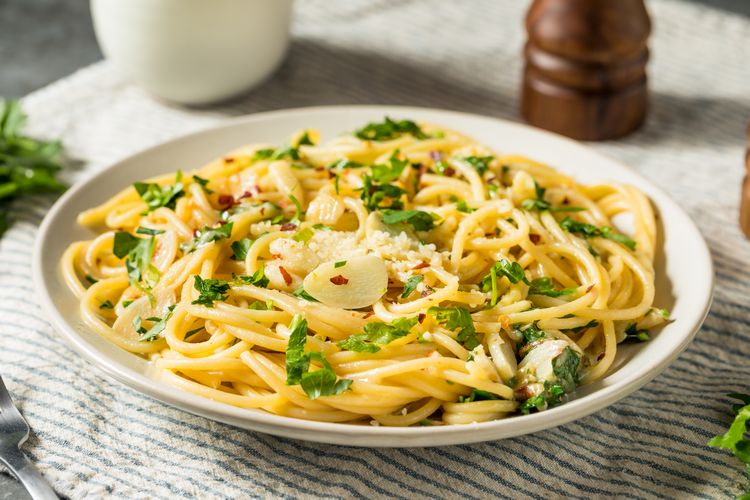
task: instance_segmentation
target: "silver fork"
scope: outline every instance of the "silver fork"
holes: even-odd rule
[[[30,430],[29,426],[14,404],[0,376],[0,460],[23,485],[34,500],[58,500],[58,497],[35,466],[19,448],[27,440]]]

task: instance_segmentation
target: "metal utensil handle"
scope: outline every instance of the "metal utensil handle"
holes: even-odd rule
[[[35,465],[16,447],[12,447],[0,451],[0,462],[7,466],[11,472],[22,484],[30,495],[33,500],[59,500],[57,495],[49,485]]]

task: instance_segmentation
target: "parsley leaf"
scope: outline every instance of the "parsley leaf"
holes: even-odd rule
[[[466,403],[478,401],[497,400],[501,399],[500,397],[487,391],[482,390],[474,388],[473,387],[469,396],[459,396],[458,403]]]
[[[569,346],[564,349],[562,353],[555,357],[552,361],[553,372],[556,376],[559,383],[567,393],[573,390],[579,381],[579,376],[580,356]]]
[[[471,213],[477,210],[476,208],[472,208],[468,206],[465,200],[461,200],[456,203],[456,209],[460,212],[467,213]]]
[[[156,239],[152,236],[149,238],[139,238],[126,232],[117,232],[114,237],[113,248],[113,253],[120,259],[126,258],[126,268],[129,278],[130,284],[137,284],[144,280],[151,286],[158,278],[158,271],[151,263],[155,247]]]
[[[346,158],[343,158],[330,164],[328,167],[329,170],[335,170],[352,169],[363,168],[368,166],[362,163],[356,162]]]
[[[309,135],[309,131],[305,130],[299,137],[295,142],[294,146],[297,148],[302,145],[314,145],[314,143],[311,139]]]
[[[384,210],[382,219],[383,223],[391,225],[392,224],[405,223],[413,226],[415,230],[422,231],[427,231],[433,229],[435,226],[435,220],[437,216],[428,212],[417,210],[397,210],[387,209]]]
[[[292,194],[289,194],[289,198],[293,203],[295,207],[295,214],[293,218],[292,218],[290,222],[294,222],[299,223],[302,219],[302,215],[303,213],[300,201]]]
[[[498,277],[505,276],[511,283],[515,284],[522,281],[526,284],[530,284],[522,267],[516,262],[512,262],[504,258],[492,265],[488,274],[483,277],[480,283],[480,287],[483,292],[491,292],[490,306],[496,305],[498,298],[498,288],[497,283]]]
[[[350,351],[375,353],[381,349],[375,344],[386,345],[397,339],[408,335],[410,331],[418,322],[417,316],[410,318],[398,318],[389,324],[380,322],[371,322],[364,325],[364,333],[352,335],[346,339],[337,343],[339,347]]]
[[[494,156],[469,156],[461,159],[470,164],[478,173],[480,177],[489,169],[489,163],[494,160]]]
[[[394,139],[403,134],[411,134],[416,138],[422,140],[428,137],[415,122],[408,120],[396,120],[386,117],[383,122],[373,122],[366,125],[366,126],[355,131],[356,137],[363,140],[384,141]]]
[[[298,231],[293,237],[293,240],[304,243],[308,242],[312,238],[314,234],[314,229],[308,227]]]
[[[204,279],[199,275],[195,275],[194,287],[200,294],[198,298],[191,303],[196,304],[203,305],[207,307],[214,307],[214,301],[225,301],[229,296],[225,293],[230,290],[230,286],[227,281],[215,279]]]
[[[334,263],[334,268],[338,268],[343,267],[347,264],[347,261],[338,261]]]
[[[560,384],[553,384],[545,380],[544,386],[544,390],[535,396],[528,399],[519,406],[518,410],[523,414],[528,414],[534,410],[541,411],[559,404],[563,402],[565,397],[565,390]]]
[[[250,238],[243,238],[243,239],[236,241],[231,244],[231,247],[233,254],[231,257],[232,260],[244,261],[251,246],[255,242]]]
[[[547,277],[540,277],[542,278],[535,279],[531,282],[528,294],[531,295],[543,295],[551,297],[557,297],[574,293],[577,289],[575,287],[567,288],[560,290],[556,289],[551,279]]]
[[[404,285],[404,289],[400,297],[405,299],[409,297],[416,289],[419,283],[423,281],[424,276],[420,274],[412,276],[408,278]]]
[[[297,314],[293,318],[289,326],[290,332],[286,353],[286,359],[287,385],[294,385],[299,384],[311,400],[324,396],[338,395],[347,390],[352,385],[352,380],[344,379],[338,379],[332,368],[321,352],[304,352],[307,339],[307,322],[302,316]],[[309,369],[311,361],[316,361],[323,365],[320,369],[310,372]]]
[[[522,338],[517,345],[517,350],[518,350],[541,339],[545,338],[545,332],[537,327],[535,323],[524,326],[518,325],[513,325],[513,332]]]
[[[156,235],[162,234],[166,231],[163,230],[143,227],[139,226],[138,228],[137,226],[135,233],[138,234],[142,234],[155,236]]]
[[[371,166],[371,171],[372,177],[375,181],[383,183],[389,183],[398,179],[408,164],[408,160],[399,160],[398,155],[399,151],[396,149],[389,159],[389,164],[387,165],[376,164]]]
[[[319,301],[307,293],[301,285],[300,287],[296,289],[293,293],[293,295],[301,299],[306,300],[310,302],[319,302]]]
[[[745,464],[748,477],[750,479],[750,439],[744,438],[748,432],[748,422],[750,422],[750,396],[742,394],[730,394],[729,397],[739,400],[743,404],[737,404],[732,407],[736,417],[726,433],[721,435],[716,436],[709,441],[709,446],[723,448],[729,450],[741,461]],[[750,493],[750,486],[747,491]]]
[[[265,267],[261,267],[254,272],[252,276],[239,276],[235,278],[235,284],[248,284],[263,288],[267,288],[268,284],[270,283],[269,279],[265,275]]]
[[[147,330],[141,326],[141,318],[137,316],[133,319],[133,324],[137,332],[141,334],[138,341],[153,341],[162,333],[166,326],[167,322],[171,316],[175,306],[169,306],[167,314],[162,318],[154,317],[146,319],[150,321],[155,321],[151,328]]]
[[[638,329],[636,323],[632,323],[624,330],[625,336],[624,341],[629,341],[646,342],[650,340],[649,330],[645,329]]]
[[[379,184],[374,182],[372,177],[368,175],[362,176],[363,185],[361,198],[370,212],[381,208],[400,209],[404,206],[400,199],[403,194],[405,194],[405,190],[393,184]]]
[[[99,308],[102,309],[113,309],[114,307],[113,303],[109,300],[106,300],[100,304]]]
[[[155,183],[149,183],[137,182],[132,185],[141,198],[147,204],[147,210],[143,213],[149,213],[161,207],[165,207],[170,209],[174,209],[178,198],[184,195],[182,179],[182,172],[177,172],[175,184],[162,187]]]
[[[612,228],[607,226],[600,228],[593,225],[576,221],[566,216],[560,223],[560,227],[572,233],[576,233],[580,235],[584,238],[601,237],[615,241],[624,245],[631,250],[635,250],[636,246],[636,242],[625,235],[615,232]]]
[[[193,181],[199,184],[203,189],[206,194],[212,194],[214,191],[208,188],[207,185],[209,181],[210,180],[206,179],[200,177],[196,175],[192,176]]]
[[[180,245],[180,249],[185,253],[190,253],[201,247],[215,241],[231,237],[233,222],[229,222],[216,228],[209,228],[208,226],[204,226],[199,232],[198,236],[191,241]]]
[[[479,345],[479,340],[477,339],[476,332],[469,310],[463,307],[439,307],[435,306],[428,309],[428,313],[434,316],[439,323],[449,329],[457,332],[456,340],[464,345],[468,349],[473,349]]]

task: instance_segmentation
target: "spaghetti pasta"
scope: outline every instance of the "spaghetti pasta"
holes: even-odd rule
[[[487,421],[518,413],[541,411],[565,401],[578,385],[604,377],[614,360],[619,342],[648,339],[648,331],[666,321],[666,313],[652,309],[655,291],[653,263],[657,234],[651,205],[645,195],[633,187],[610,184],[583,185],[548,166],[523,157],[498,155],[470,138],[443,126],[387,119],[322,144],[313,129],[296,133],[287,147],[260,145],[243,147],[194,172],[160,176],[131,186],[101,205],[79,214],[78,222],[98,232],[92,240],[73,243],[62,257],[65,282],[80,301],[81,317],[90,328],[122,348],[152,360],[166,384],[224,403],[302,419],[393,426],[456,424]],[[632,234],[622,234],[611,222],[618,216],[629,217]]]

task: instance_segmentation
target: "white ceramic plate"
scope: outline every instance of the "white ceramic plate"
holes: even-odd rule
[[[95,366],[118,381],[175,407],[235,426],[287,437],[346,445],[377,446],[427,446],[466,443],[511,437],[556,426],[595,412],[630,394],[661,372],[685,349],[699,328],[709,309],[713,286],[712,264],[707,246],[693,222],[670,198],[635,172],[569,139],[521,125],[487,117],[429,109],[373,106],[307,108],[266,113],[234,119],[218,127],[181,137],[138,153],[99,172],[70,189],[57,202],[41,224],[33,259],[34,283],[47,316],[69,345]],[[548,411],[491,422],[466,425],[405,428],[394,428],[311,422],[233,407],[176,390],[151,378],[148,362],[120,349],[86,328],[79,318],[78,303],[62,281],[59,262],[65,248],[73,241],[92,238],[90,233],[76,224],[76,214],[104,201],[134,181],[180,169],[192,170],[240,145],[259,142],[284,143],[292,132],[309,126],[320,129],[325,139],[382,118],[386,115],[442,124],[468,134],[500,152],[517,153],[545,162],[586,183],[602,180],[613,180],[637,186],[649,195],[659,216],[661,234],[656,264],[657,284],[656,306],[670,309],[674,320],[647,343],[619,347],[616,362],[607,377],[579,389],[572,401]]]

